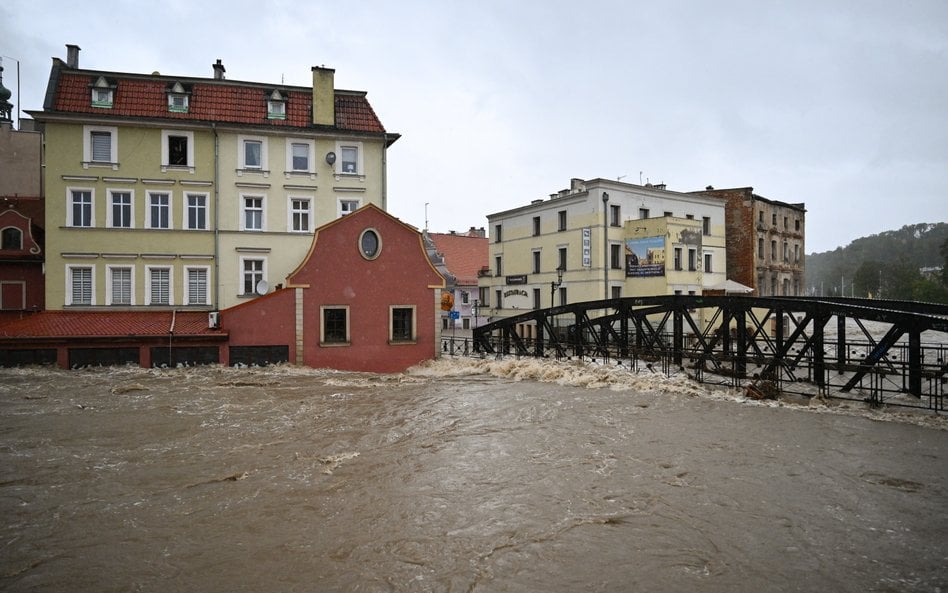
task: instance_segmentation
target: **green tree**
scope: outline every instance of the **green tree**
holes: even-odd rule
[[[860,297],[868,297],[870,294],[879,299],[879,290],[881,286],[884,269],[884,265],[880,262],[876,260],[868,260],[862,262],[856,270],[853,279],[855,294]]]
[[[925,302],[948,304],[948,287],[939,281],[920,277],[913,287],[913,296],[912,300]]]
[[[900,262],[886,266],[883,272],[883,279],[882,298],[897,300],[913,300],[913,295],[915,284],[922,279],[917,267],[911,263],[901,259]]]
[[[948,237],[942,243],[939,249],[941,255],[943,259],[941,278],[942,283],[944,286],[948,286]]]

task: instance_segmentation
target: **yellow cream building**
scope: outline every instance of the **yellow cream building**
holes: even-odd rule
[[[29,112],[45,133],[46,259],[46,302],[49,309],[80,308],[175,308],[222,309],[251,299],[281,283],[310,250],[314,229],[371,202],[386,209],[386,150],[400,135],[386,132],[363,92],[334,89],[334,70],[314,66],[311,87],[230,81],[219,59],[212,67],[213,76],[205,78],[83,70],[79,66],[79,47],[67,46],[67,60],[54,59],[43,111]]]

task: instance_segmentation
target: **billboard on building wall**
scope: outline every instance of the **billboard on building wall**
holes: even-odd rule
[[[626,277],[640,277],[663,276],[665,269],[665,236],[656,236],[633,239],[627,239],[625,243]]]

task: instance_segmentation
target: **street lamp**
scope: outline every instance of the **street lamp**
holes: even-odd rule
[[[477,319],[479,311],[479,300],[474,298],[472,310],[473,324],[473,328],[476,329],[477,327]]]
[[[555,292],[558,287],[562,284],[562,281],[564,270],[561,266],[556,269],[557,276],[557,280],[551,282],[551,308],[555,306]]]

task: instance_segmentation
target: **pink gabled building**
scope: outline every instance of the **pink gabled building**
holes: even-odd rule
[[[289,362],[312,367],[383,373],[398,372],[438,355],[440,300],[445,280],[428,258],[420,232],[370,203],[355,212],[317,228],[309,253],[276,291],[253,301],[222,311],[220,315],[221,328],[230,335],[229,349],[280,347],[287,344]]]

